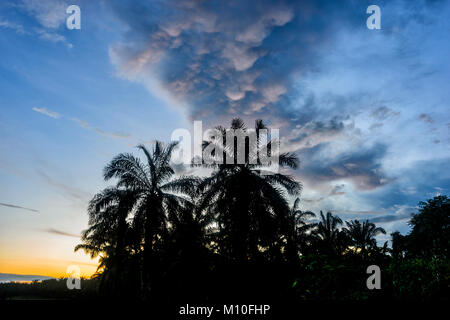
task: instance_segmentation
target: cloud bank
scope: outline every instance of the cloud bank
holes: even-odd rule
[[[210,118],[230,117],[238,115],[250,118],[275,116],[287,120],[294,117],[295,101],[299,89],[296,85],[296,79],[304,73],[314,70],[318,53],[325,47],[330,36],[335,29],[335,21],[344,21],[348,24],[356,24],[364,16],[356,10],[340,10],[334,1],[301,1],[291,2],[259,1],[257,5],[246,1],[158,1],[152,2],[132,1],[126,4],[117,1],[114,8],[119,19],[128,29],[123,41],[112,46],[110,50],[111,59],[118,69],[121,76],[143,82],[152,89],[165,91],[188,109],[192,118],[206,120]]]
[[[442,85],[450,75],[447,56],[450,47],[441,40],[449,26],[445,13],[450,13],[450,6],[444,1],[379,1],[382,11],[382,30],[368,30],[366,26],[366,8],[373,3],[369,1],[257,1],[180,1],[162,0],[149,3],[143,1],[113,2],[112,10],[124,30],[119,41],[110,46],[110,58],[120,77],[143,84],[153,93],[184,109],[191,120],[201,120],[212,125],[227,124],[232,117],[242,117],[250,127],[255,118],[267,119],[270,126],[281,129],[282,144],[285,151],[297,152],[302,162],[297,176],[304,184],[303,202],[309,206],[328,205],[331,209],[361,212],[381,207],[390,208],[402,201],[412,205],[417,203],[418,194],[404,194],[405,178],[401,172],[423,168],[421,163],[437,159],[450,159],[450,153],[441,147],[444,140],[448,145],[448,90]],[[429,177],[425,173],[410,182],[409,190],[419,190]],[[421,153],[429,144],[435,145],[433,153]]]

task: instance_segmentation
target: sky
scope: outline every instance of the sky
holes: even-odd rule
[[[409,232],[409,214],[416,212],[418,202],[449,191],[450,127],[449,100],[450,56],[450,2],[442,0],[257,1],[101,1],[19,0],[0,3],[0,273],[51,276],[64,276],[68,265],[79,265],[84,276],[95,272],[97,262],[82,252],[73,253],[81,231],[87,227],[87,203],[94,194],[108,185],[102,178],[102,169],[112,157],[122,152],[137,152],[136,144],[151,145],[154,140],[170,141],[172,132],[179,128],[192,129],[194,120],[202,121],[204,128],[228,124],[233,117],[242,117],[250,128],[255,119],[262,119],[272,128],[279,128],[282,150],[298,153],[301,163],[300,168],[292,173],[302,182],[301,207],[305,210],[334,212],[344,219],[369,219],[386,229],[387,234],[378,239],[385,242],[392,231]],[[73,3],[81,8],[81,30],[68,30],[66,8]],[[381,12],[381,29],[367,29],[368,5],[379,5]]]

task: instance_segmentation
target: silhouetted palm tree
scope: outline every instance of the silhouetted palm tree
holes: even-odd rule
[[[320,221],[317,225],[317,227],[313,234],[316,238],[317,244],[320,250],[322,250],[326,253],[331,254],[337,254],[341,253],[343,239],[342,234],[338,227],[342,225],[342,221],[338,216],[334,216],[331,212],[327,212],[326,217],[321,210],[320,213]]]
[[[286,226],[289,207],[285,197],[286,193],[293,195],[297,194],[301,188],[301,184],[288,175],[280,173],[267,172],[261,160],[260,153],[263,148],[271,154],[274,141],[270,141],[263,145],[259,134],[261,129],[267,129],[261,121],[256,121],[255,129],[257,137],[255,141],[245,140],[245,151],[239,150],[236,136],[231,146],[227,145],[227,134],[236,130],[240,130],[245,133],[247,129],[241,119],[234,119],[229,130],[220,127],[216,128],[220,136],[212,138],[207,142],[215,146],[208,160],[216,159],[219,155],[223,155],[223,159],[232,158],[231,163],[213,163],[209,160],[208,166],[215,169],[211,176],[203,180],[198,187],[201,193],[200,210],[206,211],[216,219],[218,232],[217,239],[221,253],[238,261],[242,262],[258,256],[263,248],[269,251],[277,251],[280,243],[282,229]],[[298,160],[295,155],[288,153],[279,154],[279,165],[295,169],[298,165]],[[204,150],[208,144],[204,143]],[[239,163],[238,159],[244,160]]]
[[[317,226],[315,223],[311,223],[307,224],[305,220],[309,217],[315,217],[314,213],[310,211],[303,211],[299,209],[300,198],[296,198],[292,207],[289,212],[287,221],[288,225],[286,236],[286,253],[288,261],[295,263],[298,259],[299,253],[303,252],[309,244],[310,240],[310,231]]]
[[[82,238],[83,244],[76,246],[75,251],[82,249],[86,252],[90,253],[92,258],[101,255],[99,268],[105,271],[102,275],[102,280],[101,284],[105,283],[105,278],[110,278],[109,284],[108,293],[113,294],[120,292],[122,269],[126,255],[125,252],[125,239],[128,227],[127,218],[133,207],[134,199],[134,193],[128,190],[113,187],[109,187],[94,196],[89,205],[88,210],[90,227],[82,233]]]
[[[118,178],[117,186],[132,191],[135,195],[134,205],[137,217],[144,222],[144,288],[149,290],[152,274],[152,269],[157,262],[155,255],[157,248],[161,246],[168,233],[168,215],[177,212],[189,201],[188,197],[183,195],[191,194],[196,182],[196,178],[184,177],[173,179],[174,171],[170,164],[171,154],[177,143],[171,143],[165,146],[157,140],[153,148],[150,152],[144,145],[137,146],[145,155],[147,162],[143,163],[140,159],[131,154],[124,153],[117,156],[104,168],[104,179]]]
[[[386,234],[386,232],[383,228],[379,227],[372,223],[367,220],[362,223],[357,220],[352,220],[350,221],[346,221],[347,228],[344,228],[344,232],[346,233],[350,240],[350,244],[355,247],[356,251],[360,250],[363,256],[371,249],[376,248],[377,243],[375,237],[379,234]]]

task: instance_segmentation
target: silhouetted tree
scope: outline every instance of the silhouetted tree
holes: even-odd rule
[[[88,208],[89,222],[90,227],[84,231],[81,238],[84,243],[76,246],[75,251],[82,249],[93,257],[101,255],[99,268],[105,271],[102,275],[101,287],[103,287],[106,278],[109,278],[109,286],[107,290],[109,294],[118,294],[121,290],[122,267],[125,262],[126,254],[125,250],[126,245],[125,240],[128,227],[127,217],[133,207],[135,199],[135,194],[131,191],[119,188],[109,187],[94,196],[90,202]]]
[[[407,250],[407,237],[404,237],[406,236],[399,234],[401,233],[397,231],[392,233],[391,232],[392,243],[392,247],[391,252],[393,257],[397,259],[402,258],[404,257]]]
[[[296,198],[292,207],[289,212],[287,220],[288,226],[286,230],[286,253],[288,261],[295,263],[297,262],[300,253],[304,253],[306,249],[310,244],[311,240],[311,230],[318,225],[315,223],[307,223],[306,219],[310,217],[315,217],[314,213],[310,211],[303,211],[299,209],[300,198]]]
[[[379,234],[386,234],[386,231],[382,228],[377,226],[373,223],[369,222],[368,220],[361,222],[357,220],[346,221],[347,226],[344,230],[350,241],[350,245],[354,247],[357,251],[359,250],[364,257],[370,249],[374,249],[378,246],[375,237]]]
[[[290,176],[280,173],[266,172],[266,166],[261,161],[259,152],[263,149],[271,151],[272,140],[263,145],[259,135],[260,130],[267,129],[261,121],[257,121],[255,127],[257,138],[254,142],[245,139],[245,155],[240,154],[236,137],[232,138],[232,147],[227,146],[227,135],[235,130],[248,131],[241,119],[234,119],[229,130],[217,126],[217,132],[221,134],[219,138],[213,136],[208,143],[215,144],[215,149],[210,156],[217,157],[223,154],[223,159],[232,158],[232,163],[209,163],[208,166],[215,169],[211,176],[203,180],[198,187],[201,193],[200,209],[205,211],[214,216],[218,228],[217,239],[221,253],[231,258],[241,262],[260,256],[263,249],[274,254],[279,251],[281,244],[281,235],[289,211],[289,207],[284,193],[295,195],[300,191],[301,185]],[[288,153],[279,154],[279,165],[294,168],[298,167],[298,160],[295,155]],[[243,163],[239,163],[238,158],[244,159]]]
[[[420,203],[420,212],[411,218],[411,233],[404,236],[396,232],[392,234],[392,249],[378,246],[375,237],[386,232],[369,221],[350,220],[345,222],[346,227],[341,229],[342,221],[338,216],[320,211],[319,223],[308,223],[307,218],[316,216],[312,212],[300,210],[298,197],[289,208],[290,196],[297,196],[302,185],[285,172],[269,172],[267,163],[261,157],[261,152],[268,152],[269,157],[275,155],[275,141],[265,141],[260,133],[267,128],[259,119],[255,125],[256,139],[244,137],[244,148],[239,148],[235,132],[250,133],[241,119],[233,119],[230,130],[218,126],[203,145],[203,161],[200,165],[213,169],[210,176],[202,179],[191,176],[176,177],[170,161],[176,143],[165,145],[157,141],[152,150],[139,146],[145,157],[144,162],[131,154],[119,154],[104,169],[104,180],[114,179],[115,185],[104,189],[93,197],[88,206],[89,228],[82,233],[82,242],[75,250],[83,249],[93,257],[99,256],[100,265],[92,286],[99,286],[101,291],[116,295],[122,292],[121,299],[137,294],[157,304],[170,301],[184,304],[187,298],[209,301],[226,297],[229,289],[235,293],[232,298],[252,296],[277,299],[379,299],[381,295],[375,290],[368,292],[365,286],[367,264],[377,263],[385,271],[383,293],[388,297],[438,299],[448,290],[450,267],[448,263],[449,238],[449,199],[444,195]],[[298,157],[289,153],[279,154],[279,166],[294,169],[298,166]],[[225,163],[216,160],[221,157],[225,158]]]
[[[320,220],[316,228],[313,233],[315,237],[315,244],[320,253],[321,252],[328,254],[341,254],[345,246],[346,240],[347,240],[344,233],[340,231],[339,226],[342,225],[342,221],[339,217],[334,215],[329,211],[325,216],[321,210],[320,213]]]
[[[170,212],[181,210],[182,206],[189,201],[188,197],[182,197],[183,193],[187,194],[192,193],[192,189],[195,185],[195,178],[189,177],[184,177],[173,179],[174,171],[170,164],[171,154],[177,143],[171,143],[165,146],[157,140],[151,152],[143,145],[137,146],[145,155],[147,161],[146,165],[138,158],[131,154],[119,154],[104,169],[104,179],[118,178],[117,186],[130,190],[136,195],[134,205],[137,215],[144,223],[144,289],[149,290],[153,271],[158,264],[158,260],[155,255],[158,247],[162,245],[168,233],[167,217]]]
[[[408,236],[409,248],[409,253],[416,255],[428,257],[440,257],[449,258],[450,244],[450,199],[446,196],[439,195],[425,202],[420,202],[419,205],[420,206],[419,213],[413,215],[409,223],[412,229]]]

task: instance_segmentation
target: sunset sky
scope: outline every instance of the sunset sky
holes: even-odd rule
[[[388,240],[390,232],[410,230],[406,222],[418,203],[437,194],[448,194],[450,187],[450,104],[450,40],[450,2],[409,0],[299,1],[180,1],[94,1],[24,0],[0,2],[0,273],[63,276],[68,265],[78,264],[84,276],[95,272],[97,261],[82,252],[73,253],[81,231],[87,227],[86,204],[96,192],[108,185],[102,178],[102,168],[112,157],[121,152],[137,152],[135,146],[140,143],[151,145],[154,140],[170,141],[171,133],[178,128],[191,129],[194,120],[203,121],[205,127],[228,123],[234,117],[242,117],[250,127],[255,119],[262,118],[273,128],[279,128],[283,150],[297,152],[302,166],[294,173],[303,184],[302,209],[331,211],[346,219],[371,219],[389,232],[379,240]],[[72,3],[81,7],[81,31],[66,28],[66,9]],[[366,28],[367,7],[373,3],[381,8],[381,31]]]

